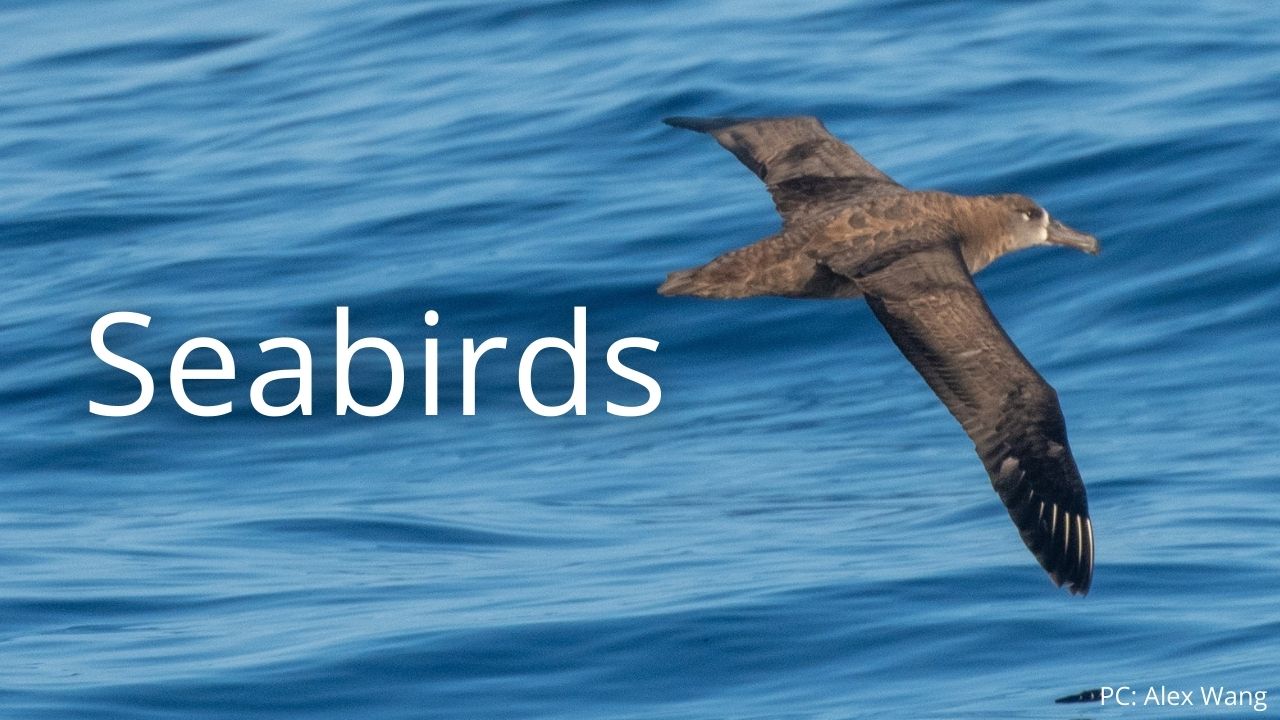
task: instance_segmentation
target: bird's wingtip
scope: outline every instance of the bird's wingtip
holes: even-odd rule
[[[1091,588],[1093,569],[1091,565],[1090,566],[1074,568],[1074,573],[1069,573],[1058,570],[1050,570],[1050,579],[1057,587],[1065,589],[1070,595],[1083,597],[1087,596]]]
[[[698,132],[708,133],[743,122],[742,118],[724,117],[708,117],[704,118],[688,116],[673,116],[662,119],[664,123],[673,127],[691,130]]]
[[[1055,699],[1055,704],[1063,704],[1093,702],[1098,702],[1101,698],[1101,688],[1095,688],[1075,694]]]

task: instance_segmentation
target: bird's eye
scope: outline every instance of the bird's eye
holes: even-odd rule
[[[1029,212],[1025,211],[1021,213],[1021,215],[1024,221],[1030,221],[1032,216],[1033,215]]]

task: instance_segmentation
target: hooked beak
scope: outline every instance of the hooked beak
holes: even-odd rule
[[[1096,237],[1080,232],[1068,227],[1055,219],[1051,219],[1048,228],[1047,242],[1074,248],[1092,255],[1098,255],[1100,251],[1100,244]]]

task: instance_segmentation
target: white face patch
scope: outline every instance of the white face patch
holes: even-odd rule
[[[1040,210],[1040,223],[1033,222],[1029,212],[1019,213],[1016,217],[1009,240],[1010,249],[1018,249],[1049,244],[1049,232],[1050,218],[1047,211]]]

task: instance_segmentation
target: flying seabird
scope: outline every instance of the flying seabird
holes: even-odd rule
[[[905,189],[831,134],[816,117],[800,116],[775,118],[667,118],[668,125],[710,134],[765,182],[784,224],[779,232],[698,267],[671,273],[658,290],[664,295],[733,298],[767,295],[806,298],[864,298],[892,339],[973,440],[994,487],[1027,546],[1057,585],[1082,596],[1090,589],[1094,564],[1094,538],[1084,486],[1069,447],[1057,394],[1009,339],[973,282],[972,275],[1006,253],[1050,243],[1098,254],[1098,239],[1063,225],[1022,194],[968,196]]]

